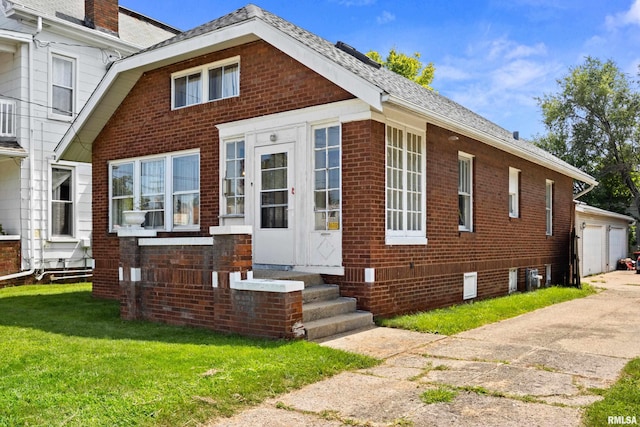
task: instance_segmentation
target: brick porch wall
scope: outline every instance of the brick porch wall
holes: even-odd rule
[[[20,272],[21,268],[21,245],[20,238],[16,240],[0,240],[0,276],[2,276]],[[19,279],[0,281],[0,288],[12,285],[24,283],[24,278]]]
[[[537,268],[544,278],[546,264],[552,264],[552,284],[566,283],[569,263],[569,236],[573,224],[572,179],[463,136],[453,143],[447,139],[453,133],[430,123],[426,128],[427,148],[427,245],[385,245],[385,147],[384,124],[373,121],[347,123],[343,125],[343,251],[345,276],[327,276],[326,281],[339,284],[343,295],[357,297],[359,308],[371,311],[380,317],[446,306],[463,302],[463,273],[478,272],[477,300],[507,294],[509,268],[518,268],[518,288],[525,290],[525,268]],[[458,150],[474,155],[474,229],[472,233],[458,231],[457,214]],[[508,218],[508,167],[520,168],[520,218]],[[545,203],[545,179],[554,180],[553,215],[553,236],[546,236]],[[375,281],[369,284],[364,281],[364,268],[375,268]]]
[[[140,246],[138,237],[120,237],[120,264],[123,276],[120,286],[121,316],[125,319],[139,319],[176,325],[184,325],[208,328],[214,331],[260,337],[292,339],[298,337],[295,330],[302,321],[302,291],[284,292],[270,292],[232,289],[228,273],[237,272],[244,278],[251,267],[252,256],[250,235],[216,235],[214,245],[160,245]],[[140,268],[140,280],[135,279],[132,268]],[[217,272],[217,283],[213,283],[212,272]]]

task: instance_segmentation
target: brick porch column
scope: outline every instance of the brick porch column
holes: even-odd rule
[[[121,228],[118,232],[120,252],[119,273],[120,295],[120,310],[121,318],[128,320],[140,319],[142,314],[141,305],[142,271],[140,261],[140,247],[138,243],[139,239],[145,237],[156,237],[157,233],[156,230],[148,230],[140,228]]]

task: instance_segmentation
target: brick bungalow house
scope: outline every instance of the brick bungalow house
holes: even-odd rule
[[[253,279],[251,269],[287,270],[320,274],[325,281],[338,285],[341,296],[355,298],[358,308],[380,317],[444,306],[526,289],[528,277],[542,277],[542,284],[568,282],[570,237],[574,215],[574,180],[592,186],[598,183],[590,176],[454,102],[379,66],[345,44],[328,42],[256,6],[250,5],[168,40],[114,64],[56,150],[59,158],[93,163],[93,234],[95,265],[93,292],[96,297],[121,298],[123,315],[257,335],[294,336],[309,323],[301,317],[301,286]],[[147,211],[142,230],[125,227],[123,211],[137,205]]]

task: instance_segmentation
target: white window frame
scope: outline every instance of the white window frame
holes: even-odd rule
[[[390,245],[427,245],[426,222],[426,161],[426,132],[421,129],[395,123],[387,123],[385,127],[385,228],[385,244]],[[419,224],[420,230],[407,230],[409,221],[408,201],[408,174],[409,156],[407,139],[409,134],[419,138],[421,160],[418,181],[420,197],[420,211],[416,211],[420,217]],[[389,170],[390,166],[389,151],[390,147],[388,138],[390,129],[394,129],[402,132],[402,144],[399,151],[402,158],[401,181],[400,210],[396,207],[390,208],[392,201],[389,200],[390,192],[396,190],[389,181]],[[402,228],[397,230],[390,229],[389,219],[390,209],[400,211],[402,216]]]
[[[547,179],[545,185],[545,203],[546,235],[549,236],[553,235],[553,193],[554,181]]]
[[[514,218],[518,218],[520,214],[519,209],[520,178],[520,170],[509,166],[509,217]]]
[[[245,216],[247,211],[247,204],[248,198],[246,193],[247,173],[247,146],[248,148],[247,139],[243,136],[232,138],[227,138],[222,141],[221,159],[220,166],[220,194],[221,206],[220,211],[223,212],[220,216],[230,218],[236,217],[241,218]],[[242,197],[244,200],[244,209],[242,213],[231,214],[227,213],[227,203],[228,203],[226,190],[227,176],[227,158],[228,144],[235,144],[243,141],[244,145],[244,158],[235,157],[231,160],[237,161],[243,158],[244,162],[244,181],[245,191]]]
[[[77,56],[66,53],[56,52],[50,52],[49,57],[49,73],[48,96],[48,118],[57,120],[68,121],[72,121],[76,114],[78,90],[79,61]],[[53,66],[54,58],[58,58],[72,63],[73,76],[72,77],[72,93],[71,102],[72,102],[70,115],[57,113],[53,105],[54,98],[53,93],[54,82],[53,78],[54,68]]]
[[[240,56],[229,58],[200,66],[177,72],[171,74],[171,109],[174,110],[202,104],[240,96],[240,75],[241,71]],[[209,99],[209,71],[232,65],[238,65],[237,83],[237,92],[229,96],[213,99]],[[184,105],[176,106],[175,87],[176,80],[183,77],[189,76],[196,74],[200,74],[200,98],[198,102],[187,103]]]
[[[313,153],[310,169],[314,173],[312,181],[313,183],[311,189],[313,209],[313,230],[321,232],[340,232],[342,229],[342,204],[343,200],[342,187],[343,172],[342,155],[342,127],[340,123],[334,122],[330,122],[311,126],[312,151]],[[316,154],[321,151],[327,155],[333,149],[337,149],[338,153],[338,166],[329,167],[329,160],[327,156],[326,161],[326,170],[327,172],[331,169],[338,170],[338,187],[329,187],[329,172],[326,177],[326,186],[322,190],[325,194],[325,207],[318,210],[315,199],[316,195],[315,174],[321,170],[316,168]],[[315,145],[316,141],[315,134],[317,130],[323,130],[327,133],[330,128],[337,128],[338,134],[338,145],[331,146],[327,145],[322,149],[317,149]],[[330,209],[328,197],[331,191],[338,191],[339,203],[337,209]],[[316,213],[324,213],[324,228],[318,228],[318,223],[316,217]],[[331,216],[332,212],[337,215],[337,221],[331,221],[330,218],[336,218]]]
[[[463,300],[472,299],[477,297],[477,284],[478,272],[469,272],[464,274],[463,279]]]
[[[474,156],[464,152],[458,151],[458,211],[459,209],[459,200],[461,196],[468,197],[469,199],[469,208],[468,217],[464,220],[469,224],[458,224],[458,231],[473,232],[473,228],[474,192],[474,182],[473,178],[474,172]],[[468,184],[469,190],[464,192],[461,188],[462,179],[461,176],[460,162],[464,162],[468,163]],[[460,210],[458,213],[458,217],[460,220]]]
[[[174,225],[173,200],[174,195],[185,193],[193,193],[197,192],[201,198],[202,176],[199,172],[199,179],[197,191],[182,192],[174,192],[173,185],[173,159],[179,157],[194,155],[198,155],[198,159],[199,167],[201,167],[201,158],[199,149],[194,149],[155,155],[113,160],[108,162],[108,176],[109,181],[108,196],[108,224],[109,232],[115,232],[122,227],[120,226],[113,227],[113,202],[112,174],[113,166],[122,164],[133,163],[133,206],[139,206],[141,198],[141,182],[140,178],[142,162],[162,159],[165,163],[164,204],[164,228],[156,230],[161,231],[199,231],[201,226],[202,219],[200,213],[198,224],[186,225]]]
[[[76,190],[77,186],[76,181],[76,170],[74,167],[62,164],[51,164],[48,172],[49,174],[49,186],[48,184],[49,199],[48,230],[49,240],[54,241],[63,241],[71,239],[71,240],[75,241],[77,218],[77,199],[78,199]],[[69,234],[54,234],[53,223],[53,205],[58,202],[54,201],[53,194],[53,169],[67,170],[71,172],[71,187],[70,192],[71,202],[72,218],[70,227],[71,229]]]

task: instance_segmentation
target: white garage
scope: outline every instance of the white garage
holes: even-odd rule
[[[576,233],[578,237],[578,254],[580,261],[580,276],[587,276],[615,270],[619,260],[629,256],[628,238],[629,228],[635,221],[632,217],[593,207],[577,201],[576,206]]]

